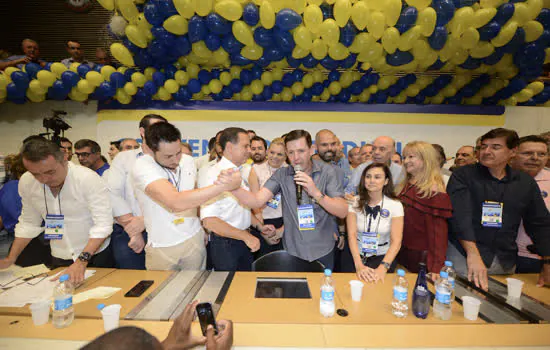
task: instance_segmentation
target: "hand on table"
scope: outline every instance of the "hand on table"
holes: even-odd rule
[[[476,287],[481,288],[486,291],[488,290],[488,278],[487,269],[481,257],[477,254],[470,254],[467,256],[468,278],[469,281],[473,281],[475,283]]]
[[[550,265],[546,264],[543,264],[543,267],[538,280],[537,287],[539,287],[550,286]]]
[[[359,280],[361,280],[365,282],[376,282],[376,275],[375,270],[362,264],[361,265],[356,267],[356,274]]]
[[[3,259],[0,259],[0,269],[4,269],[8,268],[15,263],[14,262],[14,261],[8,257],[7,257]]]
[[[65,270],[61,273],[61,275],[65,274],[69,274],[69,279],[73,284],[75,286],[79,284],[84,281],[87,263],[83,262],[84,261],[77,260]],[[58,279],[58,277],[55,278]]]
[[[385,268],[382,264],[378,266],[374,271],[375,282],[382,281],[380,282],[384,283],[387,272],[386,268]]]

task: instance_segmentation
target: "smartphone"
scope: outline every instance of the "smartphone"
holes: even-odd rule
[[[214,314],[211,303],[207,302],[205,303],[201,303],[196,306],[196,311],[198,316],[202,331],[202,332],[205,337],[208,325],[213,325],[215,334],[218,335],[218,328],[215,319]]]
[[[154,284],[154,280],[142,280],[129,290],[124,296],[127,297],[137,297],[141,296],[144,292]]]

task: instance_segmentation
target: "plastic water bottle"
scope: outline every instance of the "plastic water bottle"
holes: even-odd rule
[[[450,261],[445,261],[445,265],[443,267],[441,271],[447,272],[448,276],[448,280],[454,291],[455,285],[455,283],[456,273],[453,267],[453,263]]]
[[[397,269],[397,275],[394,282],[393,292],[392,311],[393,315],[400,318],[405,318],[408,314],[408,282],[405,278],[405,271],[401,269]]]
[[[418,275],[413,292],[412,301],[412,306],[413,314],[418,318],[425,319],[429,313],[430,305],[430,296],[427,285],[426,270],[426,264],[420,262],[419,267],[419,271]]]
[[[435,284],[436,294],[433,308],[434,316],[442,320],[450,320],[452,313],[451,309],[454,296],[453,289],[448,279],[448,274],[444,271],[440,271],[440,278]]]
[[[73,322],[74,318],[73,296],[74,288],[72,284],[69,280],[69,274],[64,274],[59,278],[59,282],[54,289],[53,295],[54,299],[54,307],[52,317],[52,322],[55,328],[60,328],[68,327]]]
[[[333,317],[335,312],[335,306],[334,295],[335,295],[333,282],[331,276],[333,272],[329,269],[325,269],[321,284],[320,312],[324,317]]]

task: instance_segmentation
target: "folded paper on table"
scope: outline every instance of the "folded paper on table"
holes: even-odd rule
[[[91,299],[105,299],[109,298],[122,289],[120,288],[112,287],[108,287],[100,286],[102,287],[97,287],[75,295],[73,297],[73,304],[77,304]]]

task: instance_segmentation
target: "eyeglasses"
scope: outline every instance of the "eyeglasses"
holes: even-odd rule
[[[89,156],[94,153],[84,152],[75,152],[75,155],[79,158],[85,158],[89,157]]]

